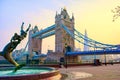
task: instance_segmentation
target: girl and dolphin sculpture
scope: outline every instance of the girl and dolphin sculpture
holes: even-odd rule
[[[26,65],[24,64],[19,64],[13,59],[12,54],[13,50],[17,47],[18,43],[19,45],[21,41],[26,37],[27,33],[29,30],[31,26],[31,24],[29,24],[29,26],[25,32],[23,29],[23,27],[24,23],[22,23],[21,29],[21,33],[19,36],[16,32],[14,35],[11,39],[9,43],[4,47],[3,51],[0,52],[0,56],[2,56],[8,61],[16,67],[13,72],[17,72],[16,71],[24,66]]]

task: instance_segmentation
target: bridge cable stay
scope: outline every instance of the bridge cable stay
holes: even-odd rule
[[[80,43],[81,43],[90,47],[102,49],[116,49],[117,47],[117,45],[115,45],[105,44],[94,40],[90,38],[86,39],[84,36],[86,35],[84,35],[76,30],[77,29],[74,29],[75,33],[71,32],[66,26],[62,24],[61,26],[72,38],[76,40]],[[87,44],[82,41],[87,40],[88,42],[88,44]],[[80,39],[81,39],[81,40],[80,41]]]
[[[115,45],[104,44],[96,41],[89,38],[85,39],[87,38],[84,38],[85,37],[78,34],[74,33],[76,37],[77,35],[78,38],[82,38],[83,40],[87,40],[89,43],[87,44],[94,45],[94,49],[95,48],[108,49],[117,48],[117,46]]]
[[[94,47],[90,45],[85,43],[80,40],[76,38],[72,32],[69,32],[71,31],[66,28],[68,27],[62,26],[62,27],[72,38],[76,40],[80,43],[81,43],[90,47]]]
[[[117,45],[105,44],[94,40],[90,38],[88,38],[88,40],[95,43],[104,45],[108,46],[117,47]],[[81,37],[85,39],[84,36],[86,36],[76,30],[75,28],[74,30],[75,32],[84,37]]]

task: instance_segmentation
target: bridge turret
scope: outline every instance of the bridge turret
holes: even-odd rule
[[[71,19],[65,7],[64,10],[62,7],[61,9],[61,13],[59,15],[56,11],[55,20],[55,22],[62,20],[60,19],[67,20],[65,21],[72,23],[70,22],[74,23],[74,15],[72,13],[72,17]]]
[[[68,14],[66,9],[64,8],[61,12],[61,17],[62,15],[64,19],[70,19],[69,15]]]
[[[58,15],[56,10],[56,14],[55,19],[57,19]]]
[[[38,27],[36,25],[33,30],[33,33],[35,33],[39,31]]]
[[[74,23],[75,18],[74,20],[74,14],[72,12],[72,16],[71,21]]]

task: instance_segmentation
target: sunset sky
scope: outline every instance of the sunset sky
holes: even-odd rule
[[[61,8],[62,8],[66,7],[67,11],[71,17],[73,12],[75,19],[75,28],[80,32],[84,34],[85,28],[87,31],[88,37],[100,42],[110,44],[120,44],[120,17],[114,22],[112,22],[112,18],[114,14],[110,11],[113,10],[116,6],[120,5],[120,0],[0,0],[0,51],[2,51],[2,50],[6,44],[10,41],[11,37],[13,36],[15,32],[20,33],[20,27],[23,21],[25,24],[25,30],[28,26],[28,24],[31,24],[33,28],[36,24],[41,30],[41,28],[43,29],[54,24],[55,24],[55,18],[56,10],[59,14],[61,12]],[[50,37],[45,39],[43,39],[43,43],[42,47],[43,47],[42,51],[43,53],[47,52],[47,49],[54,49],[55,43],[54,36]],[[28,38],[22,41],[22,43],[15,49],[20,49],[25,47],[25,45],[27,42]],[[82,45],[76,42],[76,46],[78,49],[78,47],[82,48]]]

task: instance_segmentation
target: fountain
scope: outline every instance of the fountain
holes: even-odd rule
[[[0,67],[0,80],[40,80],[51,79],[57,76],[58,79],[56,80],[59,80],[61,76],[59,71],[57,69],[49,67],[34,67],[36,66],[32,67],[22,67],[26,65],[24,64],[19,64],[15,61],[11,55],[12,55],[12,51],[16,48],[18,44],[20,44],[21,41],[26,37],[27,33],[29,30],[31,26],[29,23],[29,26],[25,32],[23,29],[23,27],[24,23],[22,23],[21,29],[21,33],[19,36],[16,32],[14,35],[11,39],[9,43],[4,47],[3,51],[0,52],[0,56],[2,56],[9,62],[15,66],[16,67]]]
[[[24,67],[18,70],[14,73],[13,70],[15,68],[12,67],[10,68],[5,69],[7,68],[0,68],[0,80],[47,80],[45,79],[50,80],[56,80],[56,77],[59,78],[57,80],[59,80],[61,77],[59,70],[58,70],[54,68],[48,67]]]

